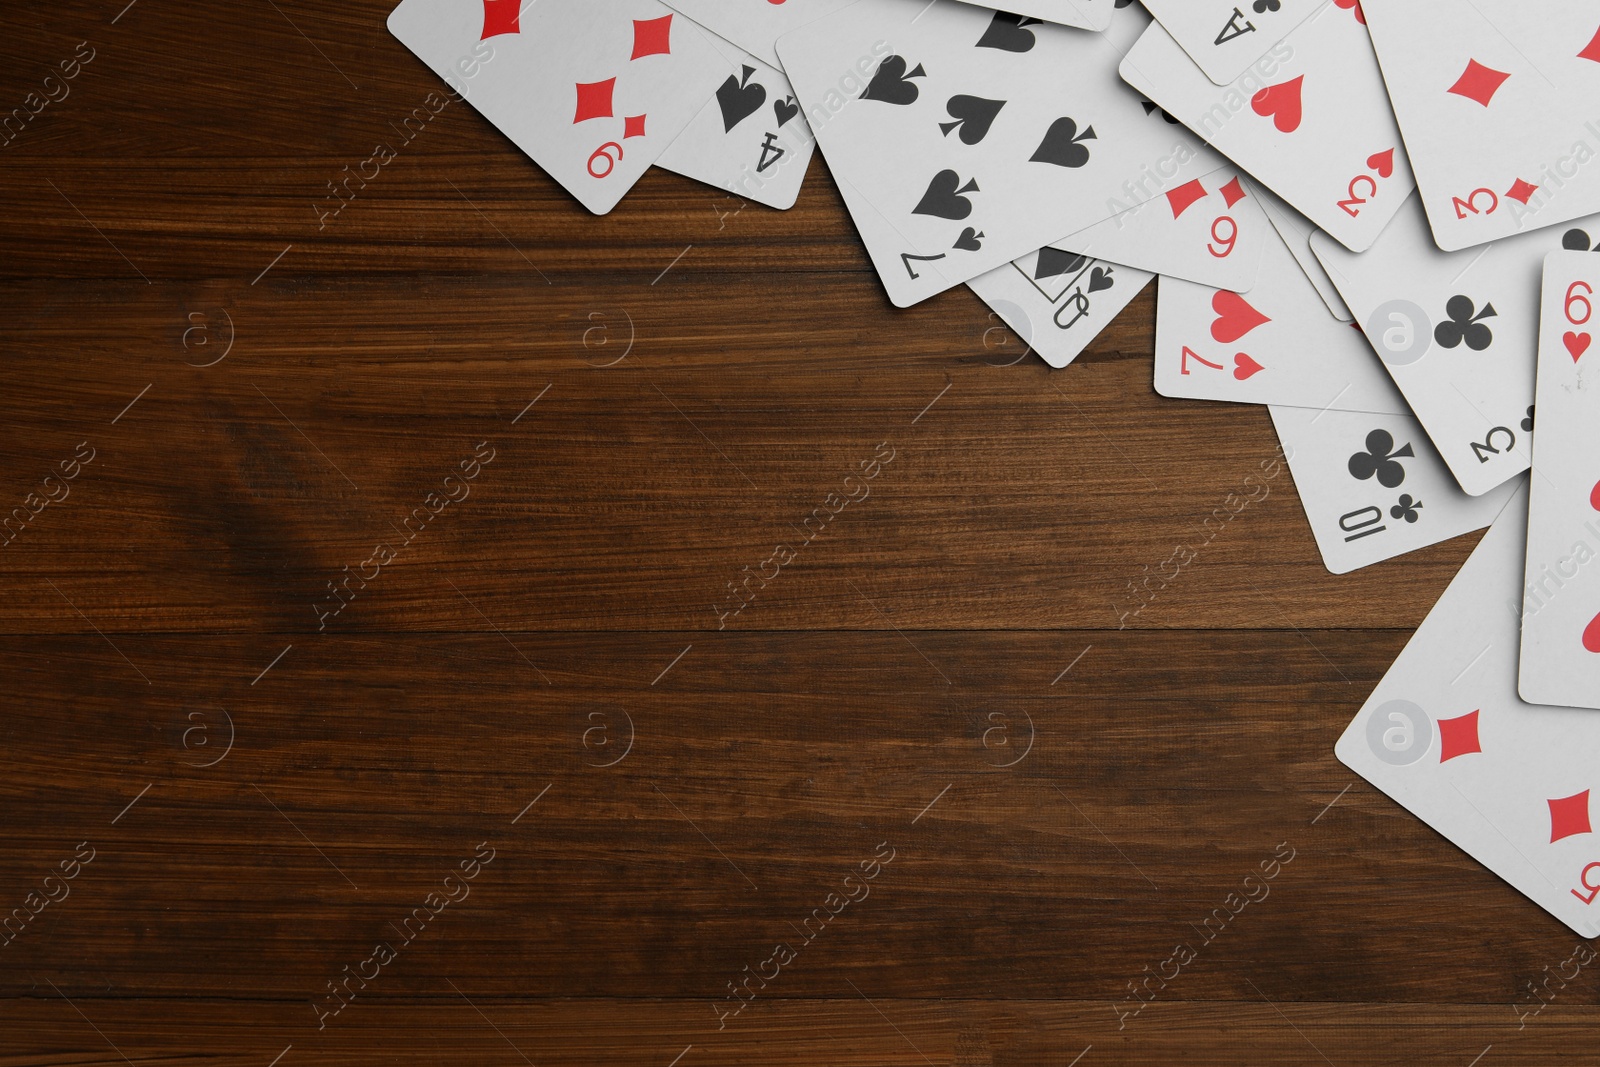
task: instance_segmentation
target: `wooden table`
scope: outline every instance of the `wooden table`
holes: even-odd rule
[[[780,214],[653,171],[610,217],[590,217],[466,105],[445,105],[407,142],[396,130],[440,85],[383,30],[386,3],[69,1],[5,12],[5,108],[55,93],[2,151],[5,508],[23,507],[0,554],[5,710],[0,715],[0,907],[14,917],[0,951],[0,1063],[778,1065],[1471,1064],[1596,1062],[1594,967],[1537,1002],[1528,990],[1573,956],[1574,936],[1334,761],[1332,744],[1472,547],[1470,537],[1341,578],[1324,572],[1287,472],[1241,511],[1225,502],[1273,459],[1276,439],[1261,408],[1162,400],[1150,389],[1153,293],[1144,296],[1070,369],[1050,371],[961,288],[903,313],[887,306],[820,158],[796,209]],[[335,216],[327,184],[369,164],[380,144],[396,152]],[[1175,576],[1161,566],[1181,544],[1197,553]]]

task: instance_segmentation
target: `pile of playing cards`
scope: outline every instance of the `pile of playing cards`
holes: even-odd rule
[[[388,20],[393,33],[590,210],[608,212],[652,163],[780,209],[794,204],[814,146],[819,145],[891,302],[904,308],[964,282],[1054,368],[1069,364],[1154,275],[1160,275],[1153,384],[1163,396],[1268,405],[1325,564],[1339,574],[1493,524],[1490,532],[1338,744],[1340,758],[1572,927],[1593,936],[1600,892],[1600,842],[1590,824],[1590,786],[1600,784],[1600,711],[1600,687],[1600,413],[1591,320],[1600,265],[1600,8],[1593,0],[1547,0],[1536,10],[1499,0],[1018,0],[1010,12],[952,0],[404,0]]]

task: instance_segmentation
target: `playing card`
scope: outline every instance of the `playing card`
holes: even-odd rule
[[[1438,247],[1448,251],[1474,246],[1528,229],[1549,226],[1600,211],[1600,168],[1589,164],[1600,150],[1600,16],[1592,0],[1545,0],[1533,7],[1510,0],[1478,0],[1462,5],[1443,0],[1366,0],[1364,5],[1372,37]]]
[[[405,0],[390,14],[387,25],[395,37],[453,86],[464,86],[467,100],[594,214],[607,213],[693,119],[728,72],[728,65],[697,27],[654,0],[546,0],[520,8],[520,0]]]
[[[856,0],[718,0],[672,0],[669,6],[685,14],[701,25],[772,66],[782,67],[775,46],[777,39],[788,32],[849,5]]]
[[[1152,26],[1136,43],[1119,67],[1123,78],[1341,243],[1359,252],[1369,246],[1415,185],[1367,33],[1353,12],[1330,4],[1267,52],[1237,83],[1224,88],[1212,84],[1161,26]]]
[[[1170,189],[1166,193],[1054,243],[1056,249],[1084,254],[1147,271],[1244,293],[1254,286],[1261,257],[1268,244],[1276,242],[1257,195],[1245,183],[1238,169],[1231,164]]]
[[[1341,574],[1490,525],[1520,483],[1512,482],[1478,498],[1463,494],[1413,417],[1273,406],[1269,410],[1325,566],[1333,573]]]
[[[708,31],[705,38],[720,51],[733,69],[692,122],[656,161],[660,167],[736,193],[775,208],[786,209],[794,205],[814,148],[814,140],[793,94],[791,84],[781,71]]]
[[[1068,26],[1102,31],[1108,27],[1111,21],[1114,7],[1124,7],[1132,0],[1006,0],[1006,9],[1010,13]],[[963,0],[981,6],[990,6],[975,0]]]
[[[1600,709],[1600,564],[1586,566],[1600,555],[1600,367],[1600,346],[1593,343],[1600,324],[1594,317],[1595,291],[1600,285],[1600,255],[1587,251],[1555,251],[1544,260],[1536,400],[1540,432],[1535,446],[1523,594],[1519,692],[1528,702]]]
[[[1240,0],[1238,6],[1225,0],[1144,0],[1144,5],[1213,83],[1221,86],[1233,81],[1286,35],[1319,8],[1325,0]],[[1339,7],[1351,8],[1356,0],[1335,0]]]
[[[1334,317],[1343,322],[1353,321],[1353,315],[1333,284],[1326,271],[1311,249],[1310,240],[1312,234],[1318,232],[1312,223],[1269,191],[1253,183],[1246,182],[1247,186],[1254,192],[1262,209],[1304,273]]]
[[[1164,396],[1405,415],[1407,406],[1358,331],[1333,319],[1281,240],[1272,240],[1264,253],[1255,287],[1245,295],[1166,277],[1159,282],[1155,347],[1155,389]]]
[[[1046,247],[970,280],[967,284],[993,312],[1052,367],[1064,367],[1080,354],[1094,339],[1154,277],[1152,273]]]
[[[1335,746],[1340,760],[1574,930],[1587,937],[1597,936],[1595,899],[1600,893],[1600,846],[1591,823],[1590,791],[1600,784],[1600,717],[1589,711],[1526,704],[1517,695],[1518,612],[1521,605],[1527,494],[1519,489]]]
[[[856,221],[893,302],[903,307],[990,270],[1221,166],[1223,161],[1141,104],[1116,78],[1119,51],[1149,19],[1132,6],[1116,12],[1109,31],[1097,35],[964,4],[927,4],[921,0],[862,0],[851,7],[784,36],[778,48],[831,170],[850,203],[870,203],[888,229]]]
[[[1565,245],[1589,247],[1600,233],[1600,215],[1580,221],[1590,227],[1532,231],[1477,248],[1445,254],[1433,244],[1418,198],[1413,196],[1371,249],[1357,257],[1318,234],[1311,244],[1363,327],[1370,342],[1463,489],[1476,496],[1528,468],[1533,424],[1534,358],[1537,344],[1538,282],[1544,254]]]

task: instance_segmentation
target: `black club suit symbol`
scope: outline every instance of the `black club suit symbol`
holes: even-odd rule
[[[1482,352],[1492,344],[1493,335],[1488,325],[1478,320],[1498,316],[1492,304],[1486,303],[1481,311],[1477,311],[1473,301],[1465,295],[1457,295],[1450,298],[1446,305],[1447,321],[1442,322],[1435,328],[1434,338],[1442,348],[1454,349],[1464,342],[1471,351]]]
[[[1260,14],[1279,11],[1281,7],[1281,0],[1255,0],[1252,6],[1255,13]]]
[[[1530,405],[1527,409],[1527,413],[1520,423],[1521,429],[1525,432],[1531,432],[1534,427],[1534,406]]]
[[[1421,501],[1413,498],[1410,494],[1402,494],[1395,505],[1390,510],[1391,517],[1396,520],[1403,519],[1408,523],[1416,523],[1419,519],[1419,511],[1423,506]]]
[[[1379,484],[1387,488],[1395,488],[1404,482],[1406,471],[1399,458],[1414,458],[1414,451],[1409,443],[1397,449],[1392,435],[1383,429],[1373,429],[1365,439],[1366,451],[1353,454],[1348,459],[1348,470],[1353,477],[1363,481],[1376,477]]]

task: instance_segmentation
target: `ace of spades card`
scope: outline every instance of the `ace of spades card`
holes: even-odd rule
[[[1327,0],[1143,0],[1145,6],[1213,84],[1224,85],[1233,80],[1320,7]],[[1356,0],[1334,0],[1338,7],[1349,9],[1356,7]]]
[[[788,80],[781,71],[706,30],[706,38],[734,68],[692,122],[656,161],[661,168],[728,190],[776,209],[789,209],[796,202],[815,144]]]
[[[1106,34],[1094,34],[964,4],[927,5],[917,0],[865,0],[782,38],[778,51],[893,302],[905,307],[1135,205],[1222,165],[1223,161],[1126,91],[1115,74],[1121,52],[1149,20],[1134,7],[1117,11]],[[872,206],[878,219],[865,223],[856,204]]]
[[[1453,252],[1529,229],[1550,226],[1600,211],[1600,9],[1590,0],[1547,0],[1535,5],[1505,0],[1477,0],[1463,5],[1444,0],[1364,0],[1370,31],[1438,248]]]
[[[397,39],[452,85],[465,81],[465,99],[593,213],[607,213],[707,103],[730,66],[696,26],[655,0],[544,0],[521,8],[518,0],[404,0],[389,16],[388,27]]]
[[[1518,624],[1528,512],[1526,489],[1519,488],[1336,744],[1339,760],[1585,938],[1600,935],[1600,841],[1595,821],[1600,789],[1600,717],[1591,711],[1526,703],[1517,693]]]

